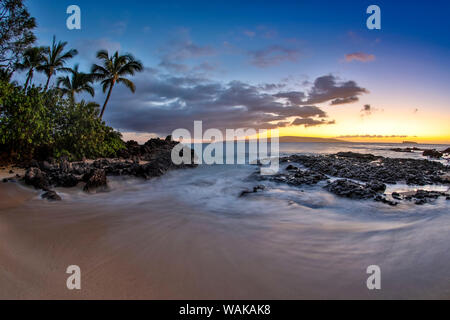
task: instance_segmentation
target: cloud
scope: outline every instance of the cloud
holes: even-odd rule
[[[203,62],[193,68],[194,71],[203,72],[209,72],[216,71],[218,68],[219,67],[215,64],[214,64],[207,62]]]
[[[188,30],[182,28],[179,32],[176,37],[167,43],[167,45],[160,49],[161,59],[159,66],[171,72],[184,73],[191,71],[192,69],[187,62],[188,60],[203,57],[212,56],[217,53],[213,47],[209,46],[202,46],[197,44],[192,41]],[[199,66],[195,67],[198,70],[211,70],[213,69],[212,65],[207,62],[202,62]]]
[[[360,87],[353,81],[341,81],[336,77],[332,75],[326,75],[328,76],[323,76],[316,79],[313,86],[308,94],[308,100],[303,103],[308,104],[315,104],[324,103],[328,101],[333,100],[335,104],[341,102],[346,101],[350,101],[355,102],[359,100],[358,96],[369,92],[367,89]]]
[[[323,119],[319,120],[310,118],[297,118],[297,119],[293,121],[291,125],[296,126],[304,125],[306,128],[309,127],[323,125],[329,125],[337,123],[333,120],[331,121],[327,121]]]
[[[272,66],[278,65],[284,62],[294,62],[298,60],[300,53],[298,49],[289,48],[279,45],[272,45],[265,48],[259,50],[249,51],[248,53],[251,59],[250,62],[254,65],[261,68],[266,68]]]
[[[317,78],[314,82],[311,88],[307,93],[300,91],[279,92],[273,96],[285,99],[292,105],[312,105],[331,101],[330,105],[339,105],[358,102],[359,100],[358,96],[365,93],[370,93],[367,89],[360,87],[353,81],[341,81],[336,77],[332,75],[328,75]]]
[[[190,69],[188,65],[179,63],[172,62],[171,60],[166,57],[164,57],[160,63],[159,66],[166,69],[166,70],[177,73],[181,73],[188,72]]]
[[[367,116],[371,115],[372,113],[372,109],[371,105],[367,104],[366,104],[361,111],[363,113],[362,116],[366,115]]]
[[[330,105],[340,105],[354,103],[359,101],[359,98],[355,96],[351,96],[353,97],[343,98],[339,98],[332,101]]]
[[[264,83],[259,85],[259,88],[264,91],[269,91],[280,90],[286,87],[286,84],[284,83]]]
[[[295,125],[301,125],[308,127],[319,125],[329,125],[334,123],[321,108],[311,105],[298,105],[296,97],[282,93],[268,94],[261,87],[240,81],[233,81],[224,83],[205,78],[193,76],[175,76],[147,71],[137,75],[134,79],[137,89],[136,94],[132,94],[122,86],[115,88],[106,116],[107,121],[116,128],[128,132],[145,132],[166,135],[179,128],[185,128],[191,131],[194,120],[202,120],[204,128],[232,129],[243,128],[269,129],[291,125],[293,117]],[[293,101],[283,101],[279,96],[285,96]]]
[[[412,136],[404,135],[343,135],[341,136],[336,137],[339,138],[374,138],[372,139],[381,138],[407,138]],[[413,136],[416,137],[418,136]]]
[[[128,22],[126,21],[118,21],[111,26],[111,32],[119,36],[122,36],[127,30],[128,26]]]
[[[382,112],[385,110],[381,109],[382,110],[375,108],[368,104],[364,105],[360,112],[361,112],[361,117],[373,115],[372,114],[375,112],[381,111]]]
[[[375,60],[375,56],[373,54],[369,54],[361,52],[355,52],[357,53],[353,53],[345,55],[345,61],[348,62],[356,61],[363,62],[370,62]]]
[[[290,92],[281,92],[277,94],[274,95],[275,97],[280,98],[284,98],[288,100],[292,105],[302,105],[305,98],[306,98],[305,93],[297,91],[294,91]]]
[[[250,30],[246,30],[242,33],[248,37],[252,38],[256,36],[256,32]]]

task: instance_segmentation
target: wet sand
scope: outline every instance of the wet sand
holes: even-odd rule
[[[196,299],[270,297],[259,290],[258,280],[248,288],[236,288],[236,284],[254,281],[254,276],[245,271],[239,272],[239,260],[244,260],[246,270],[260,269],[257,261],[250,260],[239,249],[239,239],[232,239],[216,233],[217,229],[208,230],[200,220],[187,212],[175,219],[166,217],[167,212],[158,212],[151,208],[140,214],[133,209],[112,211],[84,205],[73,207],[73,203],[50,203],[39,200],[39,193],[13,184],[1,184],[0,189],[0,299]],[[82,271],[82,291],[69,291],[66,287],[66,267],[74,264],[79,265]],[[262,273],[262,277],[271,277],[270,273]],[[180,212],[185,212],[185,208],[179,206]]]
[[[325,224],[319,219],[328,213],[302,207],[300,220],[289,213],[265,217],[254,212],[249,216],[211,214],[211,210],[188,206],[173,196],[166,182],[157,182],[141,186],[131,181],[126,189],[92,196],[73,190],[63,196],[63,202],[51,203],[40,199],[40,192],[12,183],[0,183],[0,299],[301,299],[350,298],[367,299],[390,298],[450,298],[447,280],[449,257],[439,246],[424,252],[421,239],[414,230],[422,221],[415,223],[384,223],[368,224],[345,219]],[[366,268],[375,262],[390,272],[383,272],[383,290],[378,292],[368,291],[366,287]],[[82,291],[69,291],[66,287],[66,268],[71,265],[79,265],[82,273]],[[446,224],[436,222],[425,246],[445,238]],[[140,188],[147,194],[156,194],[148,199],[139,193]],[[273,206],[282,208],[282,203]]]
[[[251,299],[306,298],[311,296],[322,297],[332,293],[332,289],[326,294],[314,289],[314,282],[321,280],[309,275],[298,279],[301,266],[286,268],[283,251],[274,256],[271,248],[266,253],[263,247],[251,243],[261,241],[259,232],[244,235],[237,225],[225,225],[198,212],[189,212],[185,206],[177,205],[171,198],[170,213],[161,204],[152,208],[145,204],[138,210],[124,206],[116,209],[110,207],[92,206],[88,203],[73,204],[68,202],[50,203],[39,199],[39,192],[14,184],[0,184],[0,299]],[[66,268],[70,265],[79,265],[82,272],[82,291],[69,291],[66,287]],[[293,277],[291,284],[287,287],[286,276]],[[172,215],[177,206],[180,214]]]
[[[19,176],[23,176],[25,174],[25,170],[20,168],[18,168],[11,166],[0,166],[0,182],[4,179],[15,178],[18,173]],[[12,170],[12,174],[11,172]]]

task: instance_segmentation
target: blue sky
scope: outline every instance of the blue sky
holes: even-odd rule
[[[102,48],[131,52],[142,61],[149,70],[136,81],[140,84],[133,100],[138,106],[133,107],[135,112],[142,112],[144,108],[158,108],[150,111],[148,115],[163,121],[170,115],[165,111],[182,106],[188,109],[192,106],[180,96],[165,97],[147,87],[145,83],[161,84],[161,79],[171,77],[194,77],[206,79],[210,83],[225,85],[233,81],[240,81],[247,85],[278,84],[280,92],[312,92],[316,79],[329,75],[335,77],[337,87],[348,81],[354,81],[357,87],[366,89],[365,93],[357,93],[358,102],[331,108],[329,102],[321,101],[315,106],[327,112],[327,121],[309,126],[283,126],[290,134],[322,136],[351,135],[403,135],[436,137],[450,135],[439,121],[434,127],[430,122],[439,113],[444,120],[450,120],[448,86],[450,79],[450,3],[446,1],[305,1],[105,1],[58,1],[41,0],[27,2],[31,12],[36,18],[39,26],[37,32],[40,44],[48,45],[54,35],[81,51],[75,61],[87,70],[94,61],[95,51]],[[131,94],[118,88],[113,94],[110,113],[105,117],[115,127],[125,131],[152,132],[151,120],[148,127],[120,121],[123,101],[119,99]],[[82,31],[71,31],[66,28],[66,8],[73,4],[80,6],[82,14]],[[368,30],[366,26],[366,7],[375,3],[381,8],[382,30]],[[391,119],[407,112],[403,122],[396,126],[394,122],[385,121],[386,126],[379,128],[384,119]],[[372,113],[360,115],[364,104],[372,107]],[[167,126],[155,131],[160,135],[173,128]],[[424,113],[419,120],[416,109]],[[208,120],[207,113],[199,112],[198,116],[204,116]],[[99,93],[96,98],[101,103],[103,96]],[[194,107],[187,114],[196,114]],[[418,125],[422,129],[413,131]]]

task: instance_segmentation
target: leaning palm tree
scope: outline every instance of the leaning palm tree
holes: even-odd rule
[[[16,70],[28,70],[27,75],[26,81],[24,86],[24,90],[26,91],[33,78],[35,69],[36,70],[40,71],[44,62],[45,62],[44,57],[45,49],[42,47],[33,47],[26,50],[23,55],[22,61],[16,64]]]
[[[45,92],[48,89],[51,77],[59,71],[70,72],[70,69],[64,67],[65,63],[79,53],[76,49],[71,49],[67,52],[63,52],[68,42],[61,42],[56,43],[56,39],[54,36],[52,46],[47,48],[46,53],[44,56],[45,61],[42,67],[39,69],[45,72],[47,76],[47,82],[45,88]]]
[[[88,92],[93,98],[95,95],[95,91],[92,85],[93,81],[93,78],[91,74],[87,74],[79,71],[79,65],[77,64],[74,68],[69,71],[72,73],[72,77],[66,76],[62,76],[57,79],[57,85],[58,87],[64,95],[68,95],[74,102],[75,100],[75,94],[83,92]]]
[[[107,105],[110,98],[113,87],[117,84],[122,83],[134,93],[136,89],[134,83],[124,76],[133,75],[137,72],[141,72],[143,70],[143,66],[141,62],[137,60],[130,54],[121,55],[116,51],[114,55],[110,56],[107,50],[102,50],[97,53],[98,59],[102,60],[102,65],[93,64],[92,73],[96,80],[100,80],[103,87],[104,94],[108,90],[107,96],[100,115],[100,119],[102,119]]]

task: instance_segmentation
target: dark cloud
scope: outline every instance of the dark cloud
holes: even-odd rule
[[[367,105],[369,104],[365,105],[364,106],[362,110],[361,109],[362,116],[368,116],[372,114],[372,109],[371,105]]]
[[[280,90],[286,87],[286,84],[284,83],[264,83],[259,85],[259,88],[264,91],[269,91]]]
[[[331,102],[331,105],[341,105],[354,103],[359,101],[359,98],[355,96],[351,96],[353,97],[344,98],[340,98],[336,99]]]
[[[306,99],[305,93],[296,91],[297,92],[292,91],[294,92],[281,92],[277,94],[274,95],[275,97],[280,98],[284,98],[288,100],[292,105],[302,105],[304,100]]]
[[[303,125],[306,127],[309,127],[322,125],[326,125],[335,124],[335,122],[334,120],[330,121],[327,121],[324,119],[319,120],[310,118],[298,118],[292,122],[293,127],[294,126],[298,126]]]
[[[189,66],[184,64],[172,62],[168,57],[163,57],[162,60],[159,65],[160,67],[164,68],[169,71],[179,73],[184,73],[189,71]]]
[[[360,87],[353,81],[339,81],[334,75],[328,75],[317,78],[307,94],[301,91],[281,92],[274,95],[276,97],[286,99],[293,105],[310,105],[324,103],[331,101],[330,105],[340,105],[358,102],[359,100],[358,96],[369,92],[364,88]]]
[[[326,75],[328,76],[323,76],[316,79],[313,86],[308,95],[308,100],[304,103],[309,104],[315,104],[324,103],[331,100],[338,101],[343,101],[349,99],[354,102],[359,100],[358,96],[369,92],[364,88],[360,87],[353,81],[339,81],[335,76],[331,75]]]
[[[361,117],[367,116],[371,116],[373,113],[382,111],[381,112],[385,111],[383,109],[379,109],[375,108],[372,106],[368,104],[364,105],[360,112],[361,112]]]
[[[298,60],[300,53],[298,49],[289,48],[279,45],[272,45],[262,49],[248,52],[249,56],[250,54],[252,64],[258,67],[264,68],[276,65],[288,61],[294,62]]]
[[[205,128],[231,129],[244,128],[269,129],[291,125],[291,119],[296,117],[295,125],[303,125],[307,127],[318,125],[334,124],[328,119],[327,114],[317,106],[303,105],[280,100],[281,95],[286,97],[286,93],[268,94],[258,86],[239,81],[233,81],[225,84],[201,77],[185,76],[176,77],[153,72],[143,72],[134,78],[137,88],[136,94],[131,94],[125,87],[117,86],[114,90],[111,103],[108,107],[106,118],[111,125],[123,131],[156,133],[162,135],[166,135],[179,128],[185,128],[191,131],[194,120],[202,120]],[[288,95],[292,102],[299,102],[294,96]]]

